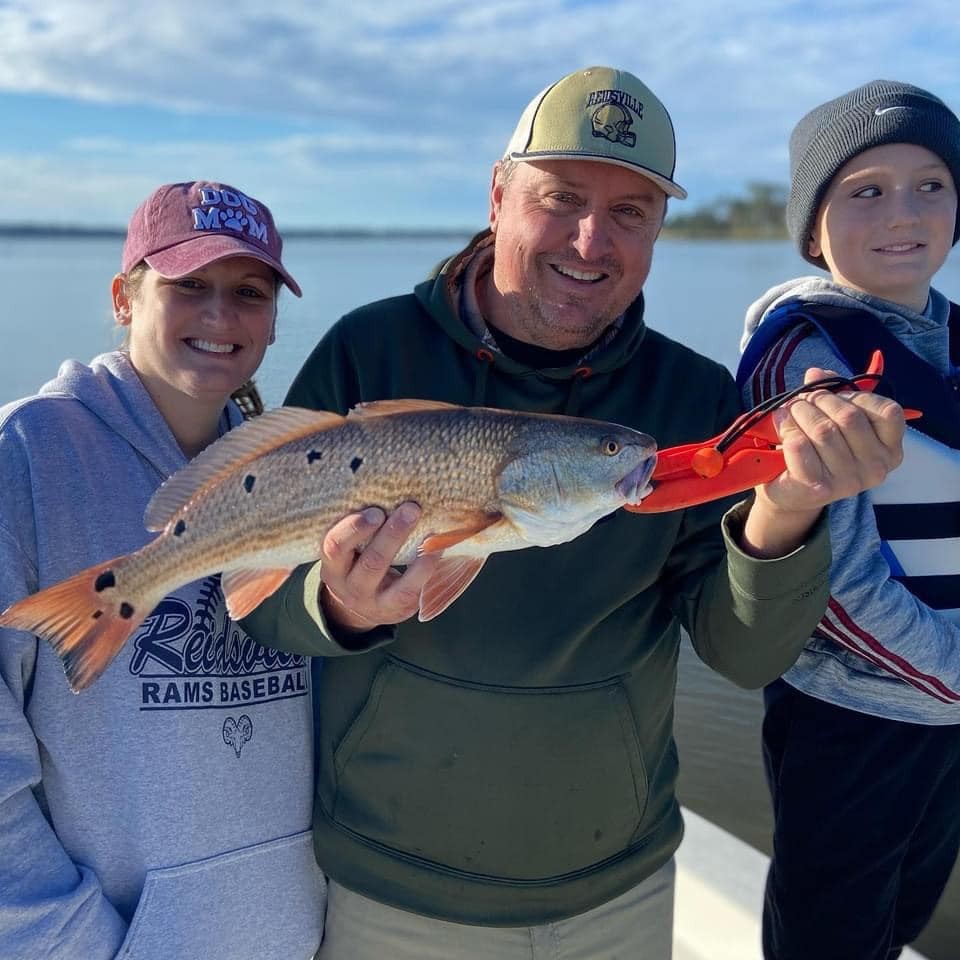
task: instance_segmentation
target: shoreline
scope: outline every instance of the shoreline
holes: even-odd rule
[[[283,232],[284,239],[387,240],[451,239],[460,241],[471,237],[479,231],[475,228],[432,227],[414,228],[398,228],[346,227],[316,227],[286,228]],[[126,234],[126,227],[103,225],[0,223],[0,239],[74,240],[81,239],[123,239]],[[760,231],[754,234],[738,231],[725,234],[672,227],[669,222],[663,226],[661,238],[672,240],[741,243],[746,242],[782,243],[788,240],[786,233],[781,236]]]
[[[283,231],[284,239],[304,238],[311,239],[397,239],[401,240],[418,239],[437,239],[470,237],[477,231],[467,228],[431,228],[415,229],[344,227],[340,228],[288,228]],[[17,239],[79,239],[94,238],[121,239],[126,236],[126,227],[38,224],[0,223],[0,238]]]

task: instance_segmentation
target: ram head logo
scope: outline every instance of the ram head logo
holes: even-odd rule
[[[222,735],[225,744],[233,747],[235,754],[239,759],[244,744],[252,738],[253,726],[251,719],[246,715],[242,715],[236,720],[231,717],[227,717],[223,724]]]

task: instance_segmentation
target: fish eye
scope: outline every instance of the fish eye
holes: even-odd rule
[[[603,453],[607,456],[615,456],[621,451],[621,445],[614,437],[608,437],[603,439],[601,446]]]

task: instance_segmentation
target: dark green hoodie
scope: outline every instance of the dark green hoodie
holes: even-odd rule
[[[567,545],[495,554],[463,596],[431,623],[412,620],[367,634],[361,649],[344,647],[325,626],[317,605],[318,570],[305,567],[243,623],[249,633],[274,647],[327,656],[318,685],[318,773],[314,828],[317,861],[336,881],[367,896],[421,914],[472,924],[533,925],[580,913],[621,894],[665,864],[680,842],[682,824],[674,791],[678,760],[671,729],[681,623],[704,661],[740,685],[755,687],[770,681],[793,663],[825,608],[830,554],[822,525],[806,546],[782,561],[753,561],[733,546],[744,509],[722,516],[730,501],[665,514],[640,515],[619,511]],[[642,429],[665,447],[712,436],[728,425],[739,411],[738,393],[726,369],[644,326],[640,297],[613,338],[581,365],[535,371],[489,349],[458,318],[458,281],[472,246],[410,294],[364,306],[341,319],[321,340],[293,384],[286,403],[342,412],[361,400],[414,397],[544,412],[573,412]]]

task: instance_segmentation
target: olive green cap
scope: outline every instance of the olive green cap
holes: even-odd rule
[[[504,159],[525,162],[558,159],[576,159],[609,163],[634,170],[653,182],[672,197],[683,199],[688,193],[674,181],[675,159],[675,138],[672,122],[662,103],[643,83],[629,72],[601,66],[594,66],[570,74],[545,89],[528,104],[506,149]]]

